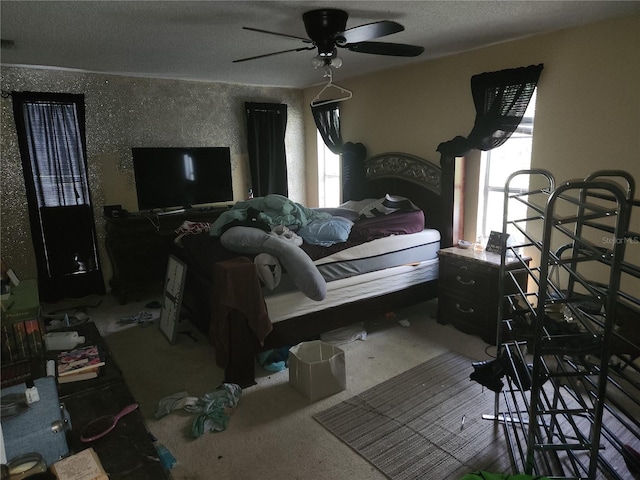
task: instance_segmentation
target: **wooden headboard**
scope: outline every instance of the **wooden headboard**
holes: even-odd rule
[[[451,230],[451,221],[446,214],[452,206],[445,205],[447,196],[442,196],[442,171],[438,165],[422,158],[404,153],[390,152],[377,155],[365,160],[366,194],[369,198],[380,198],[387,194],[403,196],[409,199],[424,211],[426,226],[440,231],[443,238],[442,246],[449,246],[450,241],[447,236]]]

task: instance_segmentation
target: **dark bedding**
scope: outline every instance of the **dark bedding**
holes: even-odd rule
[[[346,242],[336,243],[327,247],[304,242],[301,247],[313,261],[363,243],[390,235],[415,233],[423,230],[425,225],[423,211],[401,211],[378,217],[357,219]],[[185,262],[189,267],[198,271],[203,275],[212,275],[216,263],[240,256],[245,256],[253,260],[255,254],[238,253],[227,249],[221,244],[220,237],[212,236],[207,232],[186,235],[181,238],[180,246],[176,246],[174,254]]]
[[[420,232],[425,228],[425,222],[424,213],[419,209],[414,211],[400,211],[390,214],[361,219],[355,222],[350,235],[348,239],[358,242],[365,242],[392,235],[408,234]]]

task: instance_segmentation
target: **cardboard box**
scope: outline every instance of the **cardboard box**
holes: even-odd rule
[[[318,340],[318,341],[303,342],[291,348],[289,358],[289,381],[290,385],[311,400],[315,401],[343,391],[346,387],[346,372],[344,351],[337,347]]]

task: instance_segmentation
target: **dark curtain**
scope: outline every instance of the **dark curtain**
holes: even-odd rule
[[[287,105],[281,104],[246,102],[245,106],[246,110],[249,158],[251,178],[251,187],[255,196],[264,196],[268,194],[279,194],[288,197],[287,167],[285,145],[285,136],[287,121]]]
[[[44,301],[53,302],[65,297],[79,297],[94,293],[103,294],[105,290],[98,254],[96,233],[87,174],[85,124],[84,96],[71,94],[20,92],[12,92],[13,107],[22,163],[30,222],[38,273],[40,295]]]
[[[342,201],[345,202],[349,200],[363,200],[367,195],[365,181],[366,183],[366,173],[364,163],[367,153],[366,147],[361,143],[354,143],[348,142],[343,146],[342,153]]]
[[[476,117],[473,129],[467,137],[458,136],[451,140],[440,144],[437,149],[443,156],[460,157],[475,149],[487,151],[502,145],[518,127],[536,87],[544,65],[540,64],[531,66],[486,73],[476,75],[471,78],[471,89],[476,111]]]
[[[312,106],[312,112],[316,126],[328,148],[335,154],[341,154],[343,145],[340,128],[340,116],[339,103],[333,103],[317,106]]]
[[[447,230],[441,233],[441,247],[453,245],[454,198],[455,176],[455,158],[464,156],[474,149],[486,151],[502,145],[516,129],[523,117],[535,89],[544,65],[540,64],[531,66],[486,73],[473,76],[471,80],[471,86],[476,115],[474,126],[467,137],[457,136],[451,140],[438,145],[437,151],[441,153],[440,163],[442,168],[441,183],[441,192],[443,208],[443,216]]]
[[[350,142],[343,143],[340,128],[340,116],[339,103],[333,103],[319,106],[312,106],[312,112],[316,126],[328,148],[335,154],[340,154],[342,158],[341,174],[342,178],[342,202],[364,199],[366,174],[364,166],[364,161],[366,157],[366,147],[360,143],[355,144]]]

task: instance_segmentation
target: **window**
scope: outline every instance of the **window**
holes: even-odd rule
[[[103,294],[105,290],[98,254],[97,240],[87,170],[83,95],[50,93],[12,92],[15,121],[22,161],[32,237],[38,273],[39,296],[46,302],[54,302],[66,297],[80,297],[95,293]]]
[[[325,144],[321,134],[317,131],[318,159],[318,185],[319,207],[337,207],[341,202],[341,168],[340,155],[333,153]]]
[[[481,160],[477,220],[477,236],[487,239],[491,231],[502,231],[503,225],[503,211],[504,187],[508,176],[516,171],[530,168],[536,95],[535,91],[523,118],[517,129],[507,141],[501,146],[491,150],[481,152]],[[528,190],[528,184],[518,184],[511,182],[511,193]],[[521,213],[523,219],[526,215],[526,206],[522,205],[522,212],[516,212],[516,216]],[[526,183],[526,177],[522,176],[522,181]],[[516,231],[509,234],[516,235]]]

